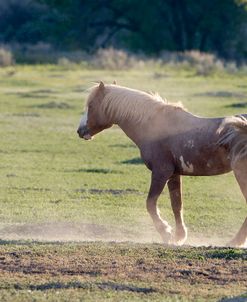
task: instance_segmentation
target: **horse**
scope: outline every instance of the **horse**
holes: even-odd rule
[[[247,202],[247,114],[218,118],[208,118],[196,116],[189,112],[180,104],[169,103],[158,94],[149,93],[113,84],[105,84],[101,82],[91,88],[87,101],[85,111],[81,119],[77,132],[80,138],[88,140],[100,132],[117,124],[125,133],[139,148],[142,160],[151,172],[151,183],[146,202],[146,208],[152,219],[155,227],[165,244],[183,245],[187,238],[187,230],[183,217],[183,206],[181,188],[182,184],[181,180],[182,176],[205,176],[218,175],[232,171]],[[167,183],[175,222],[175,232],[173,236],[171,227],[166,220],[161,218],[157,204],[158,199]],[[247,216],[240,229],[233,239],[229,242],[227,246],[242,247],[247,241]]]

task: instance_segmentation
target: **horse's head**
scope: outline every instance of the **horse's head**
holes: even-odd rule
[[[105,96],[105,86],[103,82],[100,82],[100,83],[97,87],[93,88],[93,89],[88,98],[86,109],[84,114],[81,119],[77,132],[80,137],[85,139],[87,140],[91,139],[94,135],[102,131],[107,128],[111,127],[112,125],[107,118],[103,110],[102,109],[102,102]]]

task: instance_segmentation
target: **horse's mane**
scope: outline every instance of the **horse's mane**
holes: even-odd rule
[[[134,120],[137,122],[146,121],[151,118],[154,117],[157,112],[163,110],[168,106],[175,110],[178,108],[183,108],[181,103],[170,104],[157,93],[149,93],[117,85],[111,84],[109,85],[105,85],[105,95],[102,101],[102,108],[107,114],[110,118],[116,118],[117,116],[118,121],[129,119]],[[98,86],[94,86],[92,89],[91,95],[97,92]],[[88,104],[92,98],[89,95]]]

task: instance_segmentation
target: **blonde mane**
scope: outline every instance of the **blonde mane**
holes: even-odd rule
[[[144,122],[151,118],[155,116],[156,113],[167,108],[167,106],[171,107],[174,109],[183,108],[180,103],[176,104],[170,104],[157,93],[150,93],[112,84],[114,85],[105,85],[105,96],[101,102],[103,111],[105,112],[110,119],[116,119],[120,122],[122,120],[129,120],[136,121],[137,123],[142,121]],[[98,86],[94,86],[90,95],[88,99],[88,105],[93,98],[93,94],[97,92]]]

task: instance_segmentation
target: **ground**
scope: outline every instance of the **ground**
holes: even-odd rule
[[[181,101],[189,111],[202,116],[224,116],[246,112],[247,75],[239,72],[234,74],[218,73],[206,77],[197,75],[194,70],[163,66],[124,71],[88,70],[81,66],[22,66],[0,69],[0,154],[1,158],[0,165],[0,301],[68,301],[97,301],[101,300],[116,301],[218,301],[224,298],[238,297],[236,301],[246,301],[246,249],[228,249],[224,247],[240,227],[246,215],[246,204],[232,173],[213,177],[183,177],[183,189],[185,222],[188,228],[188,247],[174,249],[163,246],[146,211],[145,202],[150,180],[150,173],[141,162],[138,149],[116,126],[100,134],[90,143],[79,139],[76,132],[87,94],[87,90],[96,79],[110,83],[116,80],[119,84],[148,91],[157,91],[171,102]],[[167,191],[163,191],[159,204],[162,216],[174,227],[174,222]],[[200,246],[217,246],[216,248]]]
[[[231,296],[246,298],[247,251],[222,248],[196,248],[186,247],[177,249],[167,248],[160,244],[106,243],[53,243],[1,242],[0,255],[0,268],[1,274],[0,283],[2,294],[2,301],[17,301],[21,299],[32,301],[33,297],[55,301],[65,301],[81,298],[81,301],[92,301],[104,299],[111,301],[164,301],[164,296],[169,301],[214,301],[224,297]]]

